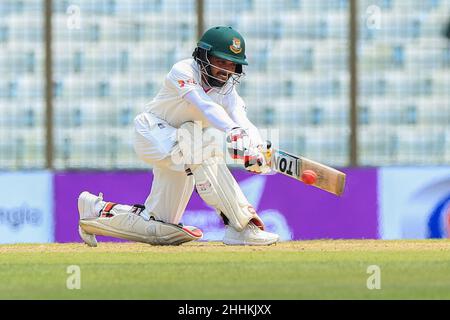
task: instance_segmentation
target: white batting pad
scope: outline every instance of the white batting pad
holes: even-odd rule
[[[209,205],[215,208],[219,215],[222,213],[228,220],[229,225],[241,232],[247,225],[251,221],[261,229],[264,229],[264,224],[245,196],[223,160],[219,155],[223,155],[223,153],[216,152],[208,153],[202,152],[210,146],[207,134],[202,131],[200,126],[192,122],[188,122],[179,127],[183,134],[182,141],[179,141],[180,148],[187,166],[193,174],[197,191],[203,200]]]
[[[217,210],[218,214],[222,213],[229,220],[229,225],[239,231],[243,230],[251,220],[263,230],[263,223],[241,190],[238,184],[224,163],[218,163],[217,158],[211,158],[206,160],[192,171],[193,173],[197,190],[202,199],[209,205],[213,207]]]
[[[154,245],[178,245],[187,242],[200,239],[203,235],[200,229],[189,226],[181,226],[153,220],[148,221],[133,213],[117,214],[111,217],[86,220],[80,220],[79,224],[81,228],[85,233],[95,235],[110,236],[133,241],[142,242]]]

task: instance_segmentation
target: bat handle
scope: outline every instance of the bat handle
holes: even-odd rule
[[[269,165],[271,164],[272,152],[272,145],[271,141],[267,140],[266,141],[266,149],[264,153],[265,157],[266,157],[266,161]]]

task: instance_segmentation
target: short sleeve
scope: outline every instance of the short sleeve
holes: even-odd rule
[[[197,88],[201,88],[200,84],[199,84],[194,75],[194,70],[188,65],[178,63],[173,66],[171,70],[166,77],[166,82],[168,86],[176,91],[180,97],[182,97],[192,90]]]

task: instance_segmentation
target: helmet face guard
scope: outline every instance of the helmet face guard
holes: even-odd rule
[[[235,72],[222,68],[211,63],[209,59],[210,54],[204,49],[197,47],[192,55],[198,64],[200,69],[201,79],[204,84],[209,87],[215,89],[218,93],[226,95],[231,92],[235,85],[240,83],[240,78],[246,75],[243,71],[242,65],[236,64]],[[215,67],[214,68],[224,72],[228,75],[227,80],[220,79],[212,75],[211,67]]]

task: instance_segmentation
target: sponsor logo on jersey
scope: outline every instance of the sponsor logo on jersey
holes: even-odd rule
[[[240,39],[236,38],[233,38],[233,42],[232,45],[229,46],[230,49],[233,53],[238,54],[242,51]]]
[[[181,89],[182,88],[186,86],[184,85],[195,85],[198,83],[193,79],[187,79],[189,80],[184,81],[186,80],[178,80],[178,83]]]

